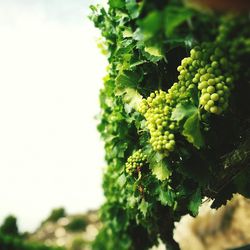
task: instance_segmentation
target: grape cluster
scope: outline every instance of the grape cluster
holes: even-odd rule
[[[136,151],[128,158],[128,159],[125,165],[125,169],[126,173],[131,174],[132,174],[139,169],[139,170],[146,164],[147,160],[147,155],[143,153],[141,149],[140,149]]]
[[[159,151],[163,152],[167,155],[174,150],[175,142],[175,137],[173,132],[176,128],[176,123],[170,119],[172,111],[172,107],[175,103],[174,96],[171,94],[165,92],[161,90],[150,94],[150,95],[147,99],[143,99],[140,105],[139,110],[146,118],[146,124],[149,130],[151,137],[150,142],[153,147],[153,149]]]
[[[179,81],[180,89],[183,91],[187,91],[192,88],[198,88],[200,97],[199,99],[199,103],[202,108],[209,113],[220,114],[227,109],[230,92],[233,86],[232,65],[226,57],[225,55],[226,53],[223,49],[217,46],[216,47],[209,43],[203,43],[200,47],[196,47],[190,51],[190,57],[184,58],[181,64],[177,69],[180,73],[178,77]]]
[[[227,39],[233,24],[228,25],[225,21],[219,28],[218,35],[214,43],[209,42],[205,42],[200,45],[193,48],[190,52],[190,56],[183,59],[180,66],[176,69],[179,73],[178,78],[178,82],[174,83],[167,93],[161,90],[151,93],[149,97],[142,100],[138,111],[146,117],[146,124],[151,136],[150,142],[155,150],[159,151],[167,155],[174,150],[175,144],[175,137],[174,133],[179,132],[179,124],[171,120],[172,110],[176,107],[177,103],[189,101],[195,104],[193,97],[194,90],[198,94],[200,111],[202,119],[207,119],[210,113],[218,115],[225,111],[228,107],[230,94],[233,88],[233,84],[237,77],[237,64],[234,57],[228,54],[228,51],[233,51],[235,55],[236,46],[235,43]]]

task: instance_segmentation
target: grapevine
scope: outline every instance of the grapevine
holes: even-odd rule
[[[152,93],[140,103],[139,112],[143,114],[147,120],[146,124],[150,132],[151,137],[150,142],[155,150],[164,153],[167,157],[170,152],[174,150],[175,144],[175,137],[174,133],[180,130],[177,123],[171,118],[174,109],[178,103],[188,101],[195,102],[192,98],[192,91],[198,91],[200,112],[205,113],[202,111],[219,115],[228,108],[230,93],[233,88],[233,77],[237,78],[237,72],[234,73],[235,63],[231,57],[227,57],[226,52],[234,45],[229,43],[227,47],[222,48],[222,44],[227,38],[225,35],[229,29],[224,25],[219,26],[219,34],[216,39],[216,44],[205,43],[200,46],[197,46],[190,51],[190,56],[183,59],[177,69],[179,73],[178,78],[178,82],[174,83],[167,93],[161,90]],[[206,114],[203,114],[203,118],[207,118]]]
[[[186,214],[197,215],[203,198],[207,197],[213,199],[212,207],[218,208],[237,192],[249,197],[250,157],[250,139],[249,135],[250,113],[248,98],[250,87],[250,71],[248,65],[250,58],[250,45],[249,16],[243,15],[220,13],[202,13],[187,6],[178,0],[165,1],[115,1],[109,0],[109,9],[92,6],[92,20],[101,31],[104,38],[109,62],[108,73],[104,80],[104,87],[100,92],[101,118],[98,128],[105,142],[107,167],[105,171],[103,184],[106,201],[101,210],[103,226],[92,248],[109,250],[118,249],[148,249],[161,241],[170,249],[180,249],[173,237],[174,223]]]

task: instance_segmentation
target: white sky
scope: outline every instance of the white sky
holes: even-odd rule
[[[102,78],[105,74],[106,60],[100,53],[96,46],[95,40],[99,35],[86,16],[91,0],[0,0],[0,223],[6,215],[11,213],[17,216],[21,230],[33,230],[48,215],[52,208],[64,206],[69,213],[79,212],[98,207],[103,201],[101,186],[102,169],[105,164],[103,146],[96,128],[97,122],[93,119],[99,110],[98,94],[102,83]]]

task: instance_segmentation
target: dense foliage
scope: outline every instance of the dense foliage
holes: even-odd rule
[[[53,247],[49,247],[41,244],[30,242],[27,239],[27,237],[28,233],[21,234],[18,229],[16,217],[12,215],[8,215],[4,220],[1,226],[0,227],[0,250],[64,250],[64,248]]]
[[[17,220],[15,216],[11,215],[7,216],[4,220],[3,223],[0,227],[0,233],[13,236],[18,236],[19,234],[19,232],[17,224]]]
[[[88,224],[88,222],[86,218],[82,216],[77,216],[73,218],[72,218],[70,222],[65,226],[66,230],[73,232],[84,231],[86,228]]]
[[[94,249],[118,250],[133,249],[147,249],[158,244],[160,239],[170,249],[178,249],[178,245],[173,238],[174,223],[186,214],[196,215],[204,197],[214,199],[212,207],[217,208],[224,204],[236,191],[250,198],[249,180],[250,176],[250,107],[248,97],[250,90],[250,72],[248,64],[250,59],[250,21],[248,15],[209,13],[202,13],[187,7],[179,0],[164,1],[160,0],[109,0],[109,10],[97,6],[92,6],[93,13],[91,18],[104,37],[102,49],[107,55],[109,63],[108,74],[104,80],[104,87],[100,92],[101,114],[101,121],[98,128],[105,142],[106,158],[108,165],[104,175],[103,187],[107,200],[102,209],[102,217],[104,225],[94,244]]]
[[[45,222],[49,221],[53,222],[57,222],[60,218],[66,217],[66,213],[65,209],[60,207],[61,208],[57,208],[53,209],[48,217],[45,221]]]
[[[62,248],[54,247],[50,247],[43,245],[35,243],[29,243],[19,238],[13,237],[14,236],[0,234],[0,250],[65,250]]]

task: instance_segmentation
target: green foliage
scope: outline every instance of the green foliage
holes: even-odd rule
[[[193,12],[191,10],[184,7],[176,6],[171,6],[171,5],[166,7],[164,12],[165,18],[165,30],[166,36],[169,36],[173,35],[174,31],[175,31],[176,27],[180,26],[181,24],[188,20],[193,16]]]
[[[65,226],[66,230],[74,232],[80,231],[84,231],[85,230],[87,225],[88,225],[88,223],[84,217],[82,216],[80,217],[76,217],[72,218],[68,225]]]
[[[46,220],[47,221],[56,222],[61,218],[65,217],[66,215],[65,209],[63,208],[56,208],[52,210],[50,215],[49,216]]]
[[[103,185],[106,201],[101,210],[101,215],[104,225],[93,245],[93,249],[113,250],[146,249],[158,244],[160,238],[169,249],[178,249],[178,245],[173,239],[174,222],[179,220],[185,214],[197,215],[202,199],[206,196],[214,199],[213,207],[220,207],[235,191],[247,195],[248,178],[243,178],[244,174],[250,177],[248,171],[242,172],[242,162],[249,164],[249,144],[245,143],[247,123],[250,118],[250,110],[248,102],[248,95],[250,91],[248,63],[250,59],[249,20],[246,16],[224,16],[220,14],[205,14],[189,9],[179,0],[153,1],[118,0],[109,2],[109,10],[92,6],[92,21],[101,31],[108,49],[108,73],[104,80],[104,86],[100,93],[101,117],[98,128],[105,143],[107,167],[105,171]],[[239,150],[241,157],[235,158]]]
[[[9,215],[9,216],[5,218],[3,223],[0,227],[0,233],[12,236],[18,236],[19,234],[17,223],[17,220],[15,216]]]
[[[74,240],[72,244],[71,249],[72,250],[81,250],[85,248],[83,247],[85,247],[87,243],[81,238],[77,238],[75,239]]]
[[[182,134],[186,137],[187,141],[194,145],[196,148],[200,149],[204,144],[201,132],[200,125],[199,113],[197,112],[195,113],[187,119],[183,126],[183,130]]]
[[[19,238],[16,238],[12,236],[0,234],[0,249],[3,250],[65,250],[62,248],[54,247],[50,247],[43,245],[35,243],[32,243],[24,241]]]

